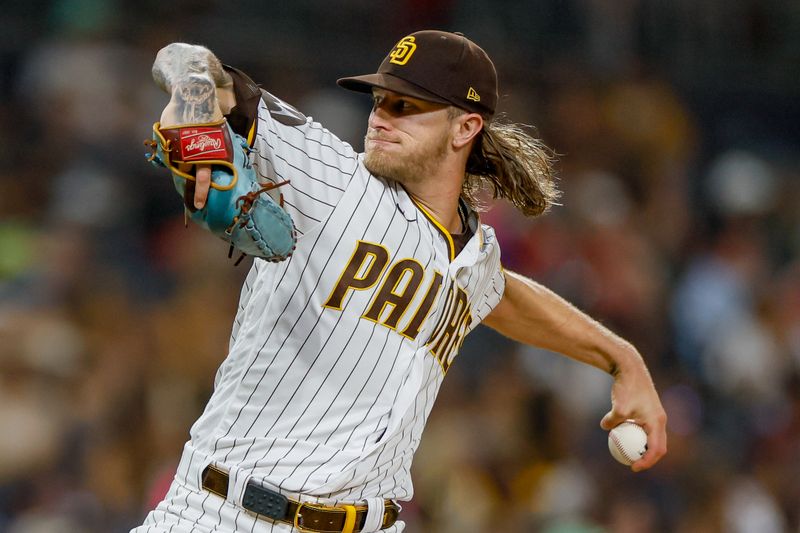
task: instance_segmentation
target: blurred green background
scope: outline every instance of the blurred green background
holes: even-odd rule
[[[543,282],[636,344],[651,367],[669,416],[669,453],[654,470],[635,475],[611,460],[599,421],[609,406],[609,377],[555,355],[514,345],[482,327],[470,336],[445,381],[412,470],[417,493],[402,512],[409,532],[799,532],[800,523],[800,2],[787,0],[399,0],[394,2],[297,0],[286,2],[35,0],[4,2],[0,27],[0,532],[128,532],[164,492],[190,427],[209,395],[216,366],[222,361],[247,262],[235,268],[226,257],[227,246],[193,226],[184,230],[181,205],[168,177],[144,162],[142,143],[167,100],[149,78],[156,51],[173,40],[205,44],[220,56],[360,149],[370,100],[335,87],[336,77],[373,71],[399,37],[421,28],[461,31],[487,49],[498,67],[502,109],[514,121],[532,124],[558,154],[563,205],[538,220],[525,220],[501,203],[483,217],[498,230],[505,266]]]

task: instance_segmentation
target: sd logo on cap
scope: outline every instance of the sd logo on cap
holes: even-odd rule
[[[400,40],[389,55],[390,59],[390,62],[399,65],[405,65],[411,57],[416,49],[415,38],[412,36],[407,36]]]

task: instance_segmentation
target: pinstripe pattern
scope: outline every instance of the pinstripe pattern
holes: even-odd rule
[[[414,495],[410,477],[410,463],[449,363],[465,335],[499,302],[504,288],[498,249],[491,227],[480,226],[474,213],[469,220],[475,235],[451,262],[448,240],[417,207],[402,187],[369,174],[351,147],[314,122],[289,127],[274,120],[261,105],[253,161],[260,176],[267,181],[291,181],[279,190],[299,232],[298,245],[291,259],[278,264],[255,260],[242,288],[239,307],[233,323],[228,355],[216,374],[214,393],[200,419],[194,425],[176,479],[167,498],[147,518],[152,531],[282,531],[292,529],[257,519],[236,505],[249,478],[291,497],[328,503],[360,501],[376,497],[408,500]],[[416,292],[409,295],[396,330],[382,323],[386,313],[373,320],[363,318],[395,262],[408,258],[421,266]],[[381,270],[372,286],[357,290],[348,287],[338,308],[324,306],[362,243],[385,250],[385,264],[377,265],[379,253],[349,275],[364,276],[374,267]],[[231,483],[227,501],[200,489],[196,473],[211,461],[230,471]],[[432,348],[432,337],[451,326],[453,350],[437,355]],[[414,338],[399,334],[417,312],[428,313]],[[465,321],[455,324],[458,297],[463,292],[466,303]],[[403,291],[414,274],[406,273],[395,279],[394,290]],[[429,287],[438,287],[431,305],[419,311]],[[392,530],[402,531],[402,522]]]

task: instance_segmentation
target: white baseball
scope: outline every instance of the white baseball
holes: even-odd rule
[[[609,432],[608,445],[612,456],[619,462],[625,465],[630,465],[642,457],[645,453],[647,449],[647,435],[643,427],[630,420],[615,427]]]

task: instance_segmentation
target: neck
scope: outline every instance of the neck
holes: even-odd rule
[[[444,227],[451,234],[461,233],[463,229],[458,211],[458,202],[461,192],[461,185],[463,178],[456,174],[450,174],[455,178],[438,177],[443,179],[433,179],[411,184],[404,184],[405,189],[414,200],[418,203]]]

